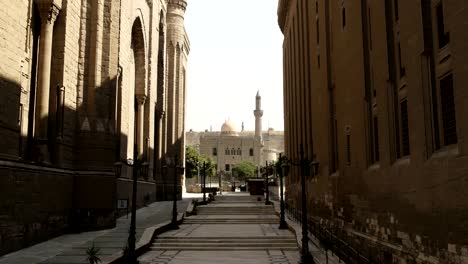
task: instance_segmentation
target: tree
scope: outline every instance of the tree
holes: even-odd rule
[[[192,146],[187,146],[186,149],[185,165],[186,169],[186,176],[187,178],[191,178],[196,175],[198,174],[197,162],[200,162],[201,157],[197,149],[196,149]]]
[[[203,155],[201,155],[195,147],[191,146],[187,146],[186,149],[186,155],[185,159],[186,161],[185,165],[186,169],[186,176],[187,178],[191,178],[197,175],[198,175],[198,167],[200,170],[200,175],[201,175],[203,167],[203,163],[205,162],[206,170],[206,176],[212,176],[216,170],[216,164],[210,157]]]
[[[249,178],[251,178],[255,176],[255,171],[256,167],[252,162],[248,161],[241,161],[233,166],[232,170],[232,174],[236,176],[240,181],[245,181]]]

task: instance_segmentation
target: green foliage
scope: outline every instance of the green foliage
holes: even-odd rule
[[[187,178],[191,178],[197,175],[197,163],[200,159],[200,155],[198,151],[192,146],[187,146],[186,149],[186,154],[185,159],[186,159],[185,163],[186,169],[186,176]]]
[[[88,264],[97,264],[101,262],[101,260],[99,256],[98,256],[100,253],[100,248],[96,247],[95,248],[94,241],[91,246],[87,248],[86,253],[87,256],[86,261],[90,263]]]
[[[241,181],[245,181],[249,178],[255,177],[255,173],[256,167],[252,162],[248,161],[242,161],[232,167],[232,172],[233,176],[237,178],[237,179]]]
[[[215,175],[216,171],[216,164],[210,157],[202,156],[201,167],[202,169],[203,163],[204,162],[205,162],[206,170],[206,177]]]
[[[192,178],[198,176],[198,165],[200,170],[200,176],[202,176],[203,167],[203,163],[205,162],[206,170],[206,176],[214,175],[216,171],[216,163],[209,157],[200,154],[195,147],[191,146],[187,146],[186,149],[186,158],[185,156],[186,162],[185,164],[186,168],[186,178]]]

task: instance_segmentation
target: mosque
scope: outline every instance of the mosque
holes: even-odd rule
[[[257,166],[265,165],[266,161],[270,162],[276,160],[279,154],[284,151],[284,131],[274,131],[271,127],[266,131],[262,131],[262,122],[263,110],[261,110],[261,97],[259,92],[257,92],[256,99],[256,107],[254,111],[255,121],[255,131],[244,131],[243,123],[241,131],[237,131],[234,123],[230,120],[226,120],[221,127],[221,131],[212,131],[198,132],[190,131],[186,132],[187,145],[195,146],[201,154],[212,158],[217,163],[217,172],[221,171],[230,172],[235,164],[245,160],[251,161]]]

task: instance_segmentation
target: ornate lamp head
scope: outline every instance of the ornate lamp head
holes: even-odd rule
[[[115,162],[114,165],[113,165],[116,178],[117,178],[121,177],[121,173],[122,165],[123,165],[122,162],[118,161],[119,162]]]

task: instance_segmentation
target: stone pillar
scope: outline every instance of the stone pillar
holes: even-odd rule
[[[38,3],[41,19],[41,35],[40,39],[37,78],[37,101],[35,113],[35,138],[41,145],[41,155],[46,155],[41,158],[48,160],[45,148],[42,144],[47,142],[48,136],[48,121],[49,111],[50,85],[51,60],[53,37],[53,31],[54,23],[60,10],[59,6],[49,1],[40,1]]]
[[[138,107],[137,126],[137,135],[134,135],[137,137],[138,157],[140,160],[143,156],[144,152],[144,104],[146,99],[146,95],[136,95]]]
[[[90,31],[90,50],[89,59],[91,62],[89,65],[89,78],[87,112],[90,123],[93,129],[93,124],[98,125],[98,119],[96,110],[96,106],[99,102],[96,101],[96,89],[101,86],[102,82],[101,81],[102,53],[102,46],[104,18],[104,1],[100,0],[93,0],[91,7],[95,13],[93,14],[93,18],[95,21]]]

